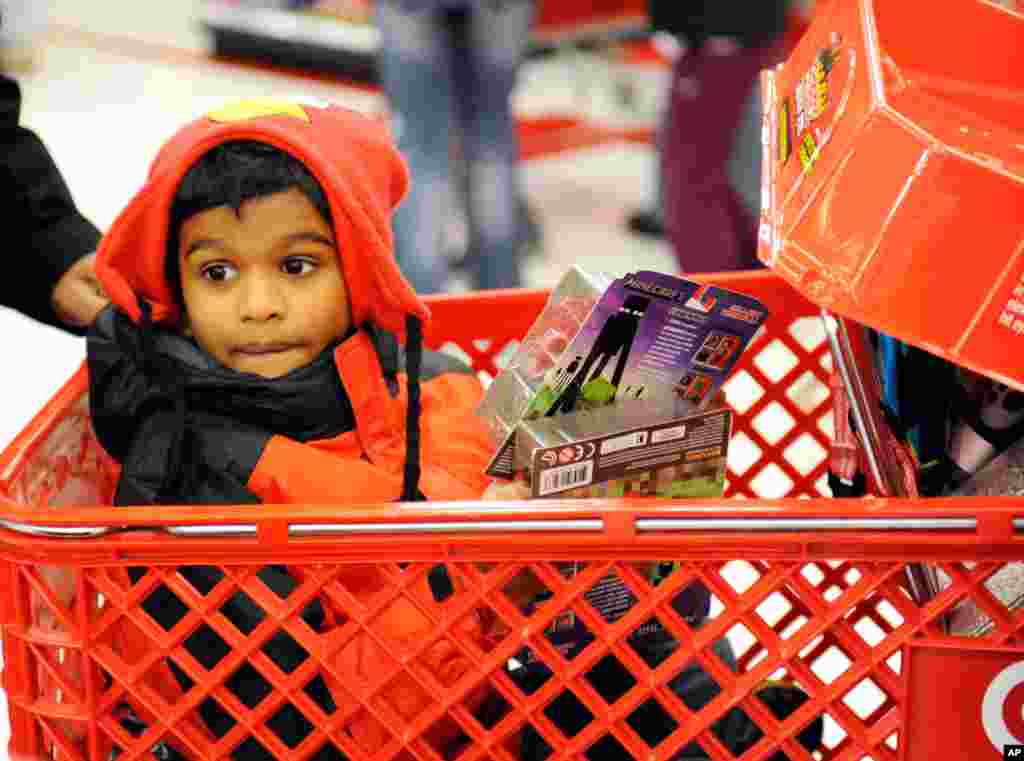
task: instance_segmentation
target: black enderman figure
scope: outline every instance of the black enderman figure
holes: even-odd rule
[[[638,329],[640,321],[650,304],[650,299],[641,296],[629,295],[616,314],[612,315],[603,326],[583,364],[564,388],[545,416],[572,412],[584,385],[601,374],[611,359],[618,355],[610,384],[615,388],[611,401],[613,401],[627,363]]]

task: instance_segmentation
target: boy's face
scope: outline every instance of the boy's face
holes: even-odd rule
[[[237,216],[230,206],[216,207],[189,217],[181,226],[179,260],[188,330],[200,346],[226,367],[274,379],[312,362],[331,342],[347,333],[351,324],[349,302],[333,232],[329,224],[300,190],[296,188],[244,201]]]

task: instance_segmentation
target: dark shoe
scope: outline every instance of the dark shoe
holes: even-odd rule
[[[767,681],[756,690],[755,695],[766,705],[777,720],[782,721],[791,715],[811,698],[793,683],[781,681]],[[797,740],[809,753],[821,747],[824,727],[823,717],[818,716],[797,735]],[[729,744],[732,751],[737,755],[741,755],[763,737],[763,733],[752,721],[748,721],[742,736],[735,738],[735,742]],[[790,761],[783,751],[779,751],[769,757],[768,761]]]
[[[661,238],[665,238],[665,230],[663,221],[660,215],[652,211],[638,211],[631,214],[627,221],[627,226],[630,232],[638,235],[642,235],[650,237]]]
[[[128,732],[132,737],[140,737],[148,727],[136,715],[128,705],[122,704],[118,711],[118,721]],[[186,761],[184,757],[174,748],[165,742],[161,741],[151,747],[152,756],[155,761]],[[110,761],[116,761],[122,754],[119,748],[111,750]]]
[[[542,227],[539,215],[534,208],[530,206],[523,196],[519,196],[518,203],[519,224],[522,232],[522,240],[520,250],[520,257],[525,260],[527,258],[541,255],[543,251],[543,236]]]

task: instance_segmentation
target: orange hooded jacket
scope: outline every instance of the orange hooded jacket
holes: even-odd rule
[[[181,129],[158,153],[145,184],[103,237],[95,269],[115,308],[104,313],[90,337],[89,358],[93,419],[100,441],[120,463],[129,453],[129,440],[138,446],[138,430],[126,437],[119,431],[141,414],[137,405],[119,409],[110,388],[143,371],[131,358],[139,343],[133,332],[146,326],[172,333],[181,311],[165,273],[171,204],[184,175],[207,151],[228,141],[253,140],[270,144],[300,160],[319,183],[328,198],[355,327],[368,325],[403,336],[410,317],[425,320],[430,314],[397,269],[392,253],[390,214],[406,192],[409,173],[381,123],[345,109],[251,100],[203,117]],[[403,372],[386,377],[373,330],[359,329],[335,349],[332,362],[355,417],[352,429],[335,436],[301,441],[272,431],[263,440],[256,464],[240,476],[246,490],[263,503],[387,503],[400,499],[408,446],[406,430],[409,381]],[[487,483],[483,470],[491,452],[484,428],[473,412],[483,393],[478,380],[471,374],[445,373],[422,383],[419,491],[428,499],[470,499],[480,497]],[[391,660],[373,643],[383,636],[398,651],[426,637],[432,625],[422,611],[438,605],[425,578],[374,622],[375,637],[362,630],[337,654],[334,664],[339,673],[359,673],[370,680]],[[443,684],[451,684],[471,667],[467,657],[443,641],[420,660]],[[376,698],[409,720],[434,698],[394,683]],[[346,727],[348,734],[370,753],[380,748],[390,734],[364,711]],[[343,571],[343,585],[357,597],[373,595],[372,573],[355,565]],[[353,620],[325,595],[319,599],[325,613],[321,633]],[[168,672],[153,687],[168,698],[181,693]],[[216,450],[207,448],[213,468],[238,471],[238,462],[219,462]],[[124,651],[144,649],[146,644],[126,636],[117,646]],[[480,624],[465,625],[467,637],[486,639]],[[348,694],[326,674],[327,686],[335,696]],[[288,568],[291,578],[302,580],[302,569]],[[450,729],[440,729],[440,741],[450,736]],[[116,343],[129,334],[129,347]],[[454,594],[463,586],[453,578]]]
[[[184,174],[209,150],[228,141],[255,140],[274,146],[300,160],[325,190],[332,215],[355,327],[370,324],[402,336],[408,315],[425,321],[430,313],[400,273],[393,257],[390,215],[408,189],[408,171],[382,123],[340,107],[315,107],[275,101],[240,103],[201,118],[183,128],[165,144],[152,165],[147,182],[114,223],[99,247],[95,271],[114,304],[138,324],[142,314],[140,300],[146,301],[155,325],[175,325],[180,311],[172,285],[165,278],[171,204]],[[389,502],[400,498],[406,446],[405,431],[407,379],[398,375],[399,393],[391,394],[370,336],[361,330],[338,346],[333,359],[355,414],[355,429],[328,440],[297,442],[284,436],[271,437],[248,479],[247,486],[262,502]],[[487,436],[473,411],[483,393],[478,380],[470,375],[447,373],[422,384],[420,491],[429,499],[469,499],[479,497],[488,483],[483,471],[490,454]]]

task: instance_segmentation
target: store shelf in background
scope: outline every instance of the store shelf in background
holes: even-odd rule
[[[592,38],[604,38],[612,36],[645,34],[647,29],[647,0],[540,0],[534,35],[538,42],[555,43]]]
[[[261,7],[257,4],[212,0],[203,5],[198,21],[209,32],[213,54],[225,58],[250,61],[344,77],[365,83],[376,82],[375,60],[379,42],[377,30],[372,26],[332,18],[323,14],[291,10],[284,8]]]
[[[646,33],[645,3],[641,0],[550,0],[539,7],[533,49],[535,57],[558,46],[580,47],[567,62],[573,99],[541,114],[532,113],[520,115],[521,156],[528,160],[580,149],[616,143],[649,143],[653,137],[657,108],[654,102],[663,86],[651,69],[667,69],[667,62],[651,50]],[[209,33],[215,58],[272,69],[286,69],[290,73],[306,71],[317,78],[334,77],[348,85],[376,88],[375,61],[380,38],[374,26],[316,12],[260,7],[256,4],[212,0],[204,6],[200,21]],[[604,56],[584,49],[604,47],[621,42],[622,46]]]
[[[671,62],[651,44],[646,12],[646,0],[540,0],[530,55],[535,64],[553,53],[564,56],[575,99],[539,113],[525,113],[520,116],[521,154],[527,161],[564,152],[619,143],[651,143],[667,87]],[[308,72],[317,78],[334,77],[357,87],[376,88],[376,57],[380,36],[373,26],[370,0],[310,3],[305,10],[267,7],[267,2],[211,0],[204,4],[200,21],[210,36],[214,55],[222,60],[293,72]],[[793,48],[806,28],[807,19],[794,13],[786,48]],[[351,11],[361,6],[363,13]]]
[[[372,25],[321,12],[270,7],[260,2],[249,3],[225,0],[210,0],[202,6],[199,21],[210,33],[214,54],[223,56],[273,62],[280,65],[336,74],[371,82],[376,80],[374,61],[379,44],[379,34]],[[530,54],[542,54],[560,45],[595,43],[643,38],[648,34],[645,0],[548,0],[540,3]]]
[[[584,117],[553,116],[519,119],[520,156],[524,160],[536,159],[564,152],[615,143],[650,143],[653,138],[653,129],[641,127],[636,128],[605,126],[590,121]]]

